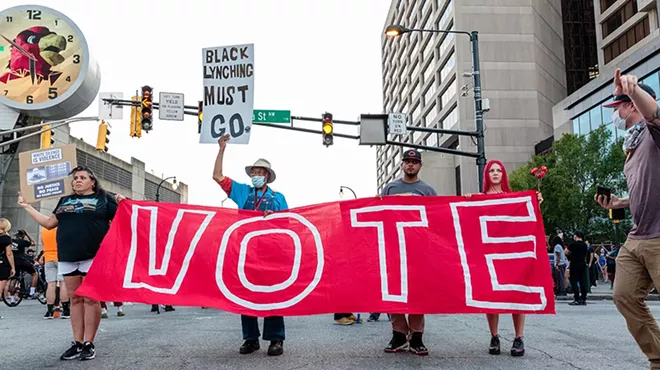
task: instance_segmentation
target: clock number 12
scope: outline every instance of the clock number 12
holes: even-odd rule
[[[28,19],[33,20],[41,20],[41,16],[42,12],[39,10],[27,10],[28,14]]]

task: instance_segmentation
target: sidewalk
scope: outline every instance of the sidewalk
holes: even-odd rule
[[[610,282],[603,282],[599,281],[597,287],[591,287],[591,293],[587,295],[587,300],[612,300],[612,296],[613,292],[610,288]],[[573,301],[573,294],[568,294],[565,296],[560,296],[556,297],[557,301]],[[649,294],[646,299],[648,301],[660,301],[660,296],[657,294]]]

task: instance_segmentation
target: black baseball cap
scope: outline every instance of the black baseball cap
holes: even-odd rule
[[[625,94],[621,94],[621,95],[616,96],[613,101],[606,103],[601,106],[606,107],[613,107],[617,105],[622,103],[631,102],[631,100],[629,96]],[[656,98],[656,94],[654,90],[649,86],[645,84],[641,83],[640,82],[637,86],[642,89],[654,98]]]
[[[404,151],[402,160],[411,159],[417,160],[421,162],[422,161],[422,157],[420,152],[414,149],[409,149],[405,151]]]

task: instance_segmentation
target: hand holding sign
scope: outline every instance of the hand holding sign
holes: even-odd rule
[[[218,143],[220,147],[220,149],[224,151],[226,149],[227,141],[229,141],[231,137],[230,136],[229,134],[224,134],[226,135],[222,135],[218,141]]]
[[[25,208],[26,208],[30,205],[27,203],[26,203],[20,191],[18,193],[18,198],[17,203],[20,207]]]

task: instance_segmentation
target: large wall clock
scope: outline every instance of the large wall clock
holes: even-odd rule
[[[101,78],[98,64],[92,58],[84,35],[73,21],[60,12],[43,6],[31,5],[13,7],[0,12],[0,103],[29,116],[52,120],[70,118],[84,111],[95,99],[100,87]]]

